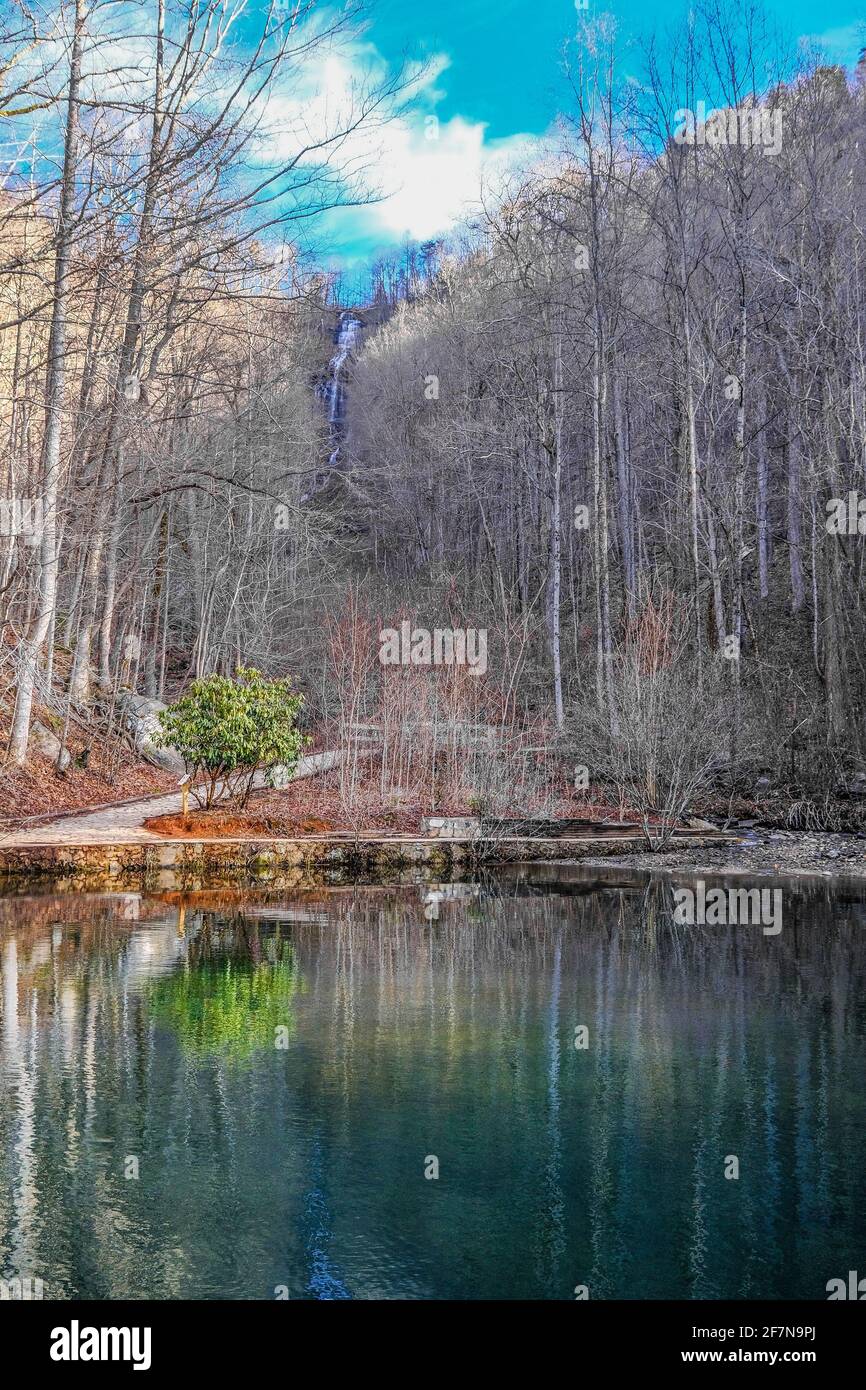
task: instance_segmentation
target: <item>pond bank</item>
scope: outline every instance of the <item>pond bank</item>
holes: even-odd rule
[[[0,883],[12,888],[34,879],[49,880],[73,890],[105,888],[114,884],[150,888],[181,886],[202,887],[245,881],[283,886],[307,877],[341,881],[359,874],[383,876],[413,867],[437,877],[493,865],[540,861],[581,862],[622,854],[623,838],[607,836],[551,839],[534,838],[442,839],[399,836],[348,836],[324,835],[290,839],[161,840],[154,836],[146,840],[119,838],[113,842],[80,843],[70,838],[0,845]],[[678,849],[699,852],[713,844],[725,845],[733,837],[722,833],[678,839]]]
[[[649,853],[639,850],[607,856],[603,859],[604,866],[651,870],[683,870],[695,873],[777,873],[786,875],[819,874],[866,878],[866,832],[843,833],[762,830],[756,828],[720,842],[708,837],[703,841],[678,842],[674,848],[662,853]],[[583,861],[590,867],[599,862],[593,856]]]

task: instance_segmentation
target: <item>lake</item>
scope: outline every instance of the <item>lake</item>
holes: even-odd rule
[[[42,1279],[45,1298],[539,1299],[826,1298],[826,1283],[866,1264],[866,889],[825,880],[760,880],[784,891],[784,925],[774,936],[756,927],[681,926],[675,922],[670,881],[547,865],[513,868],[475,883],[155,895],[38,895],[0,897],[0,1278]]]

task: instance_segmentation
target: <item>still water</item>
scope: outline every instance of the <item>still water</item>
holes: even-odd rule
[[[825,1298],[827,1280],[866,1270],[866,891],[821,881],[784,881],[784,927],[776,936],[755,927],[676,926],[670,884],[644,877],[594,879],[584,871],[546,866],[430,891],[412,886],[196,894],[3,897],[0,901],[0,1278],[42,1278],[46,1298],[573,1299],[579,1285],[593,1298]]]

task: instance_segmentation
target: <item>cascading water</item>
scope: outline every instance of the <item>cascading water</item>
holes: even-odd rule
[[[328,394],[329,398],[328,420],[332,427],[343,424],[345,400],[345,390],[342,373],[349,356],[354,349],[363,325],[360,320],[347,311],[341,317],[337,340],[337,350],[331,360],[331,380]]]
[[[329,367],[330,377],[316,392],[327,401],[327,417],[330,430],[332,449],[329,459],[328,471],[316,473],[308,495],[321,491],[327,484],[331,470],[339,466],[341,442],[344,430],[346,394],[344,377],[346,364],[356,347],[364,324],[355,314],[348,310],[341,315],[336,338],[336,350],[330,361]]]

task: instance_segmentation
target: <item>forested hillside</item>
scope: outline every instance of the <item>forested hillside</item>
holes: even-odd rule
[[[601,770],[612,763],[609,736],[636,722],[634,662],[671,670],[658,715],[672,741],[689,739],[698,725],[719,767],[750,785],[763,774],[812,797],[839,783],[862,783],[864,746],[864,536],[866,525],[866,396],[864,392],[864,64],[850,83],[841,70],[818,66],[753,100],[755,74],[766,58],[752,33],[733,35],[711,17],[702,33],[684,34],[672,73],[658,71],[649,53],[646,90],[619,105],[609,83],[610,47],[571,55],[570,95],[559,147],[546,166],[524,171],[501,200],[486,202],[469,253],[439,256],[383,328],[367,337],[348,396],[353,468],[334,501],[378,609],[490,629],[489,680],[558,730],[574,761]],[[684,129],[675,96],[691,87],[725,96],[722,119]]]
[[[541,783],[623,787],[635,771],[683,759],[682,778],[729,793],[770,781],[807,815],[862,784],[866,767],[866,249],[866,63],[852,74],[804,54],[792,68],[748,13],[733,21],[711,3],[664,50],[643,46],[640,80],[621,80],[612,22],[591,21],[566,50],[560,126],[538,159],[480,194],[478,212],[461,231],[372,274],[364,303],[297,258],[292,227],[339,198],[324,153],[340,133],[322,132],[320,158],[264,174],[245,165],[258,91],[298,57],[294,30],[235,74],[221,35],[224,5],[158,5],[156,60],[129,98],[94,100],[93,59],[102,41],[82,3],[62,7],[67,36],[51,76],[64,111],[62,171],[43,184],[8,179],[0,210],[0,345],[5,499],[26,499],[3,528],[2,614],[7,769],[26,763],[33,712],[107,718],[123,689],[174,699],[191,677],[248,666],[292,678],[305,696],[307,729],[353,750],[341,790],[361,796],[365,739],[384,748],[374,778],[381,792],[436,781],[447,800],[539,804]],[[402,625],[486,633],[484,669],[381,664],[382,632]],[[22,58],[3,114],[49,98]],[[341,124],[378,119],[383,92],[368,89]],[[9,53],[23,53],[29,37],[21,25],[5,35]],[[334,349],[346,309],[359,325]]]

